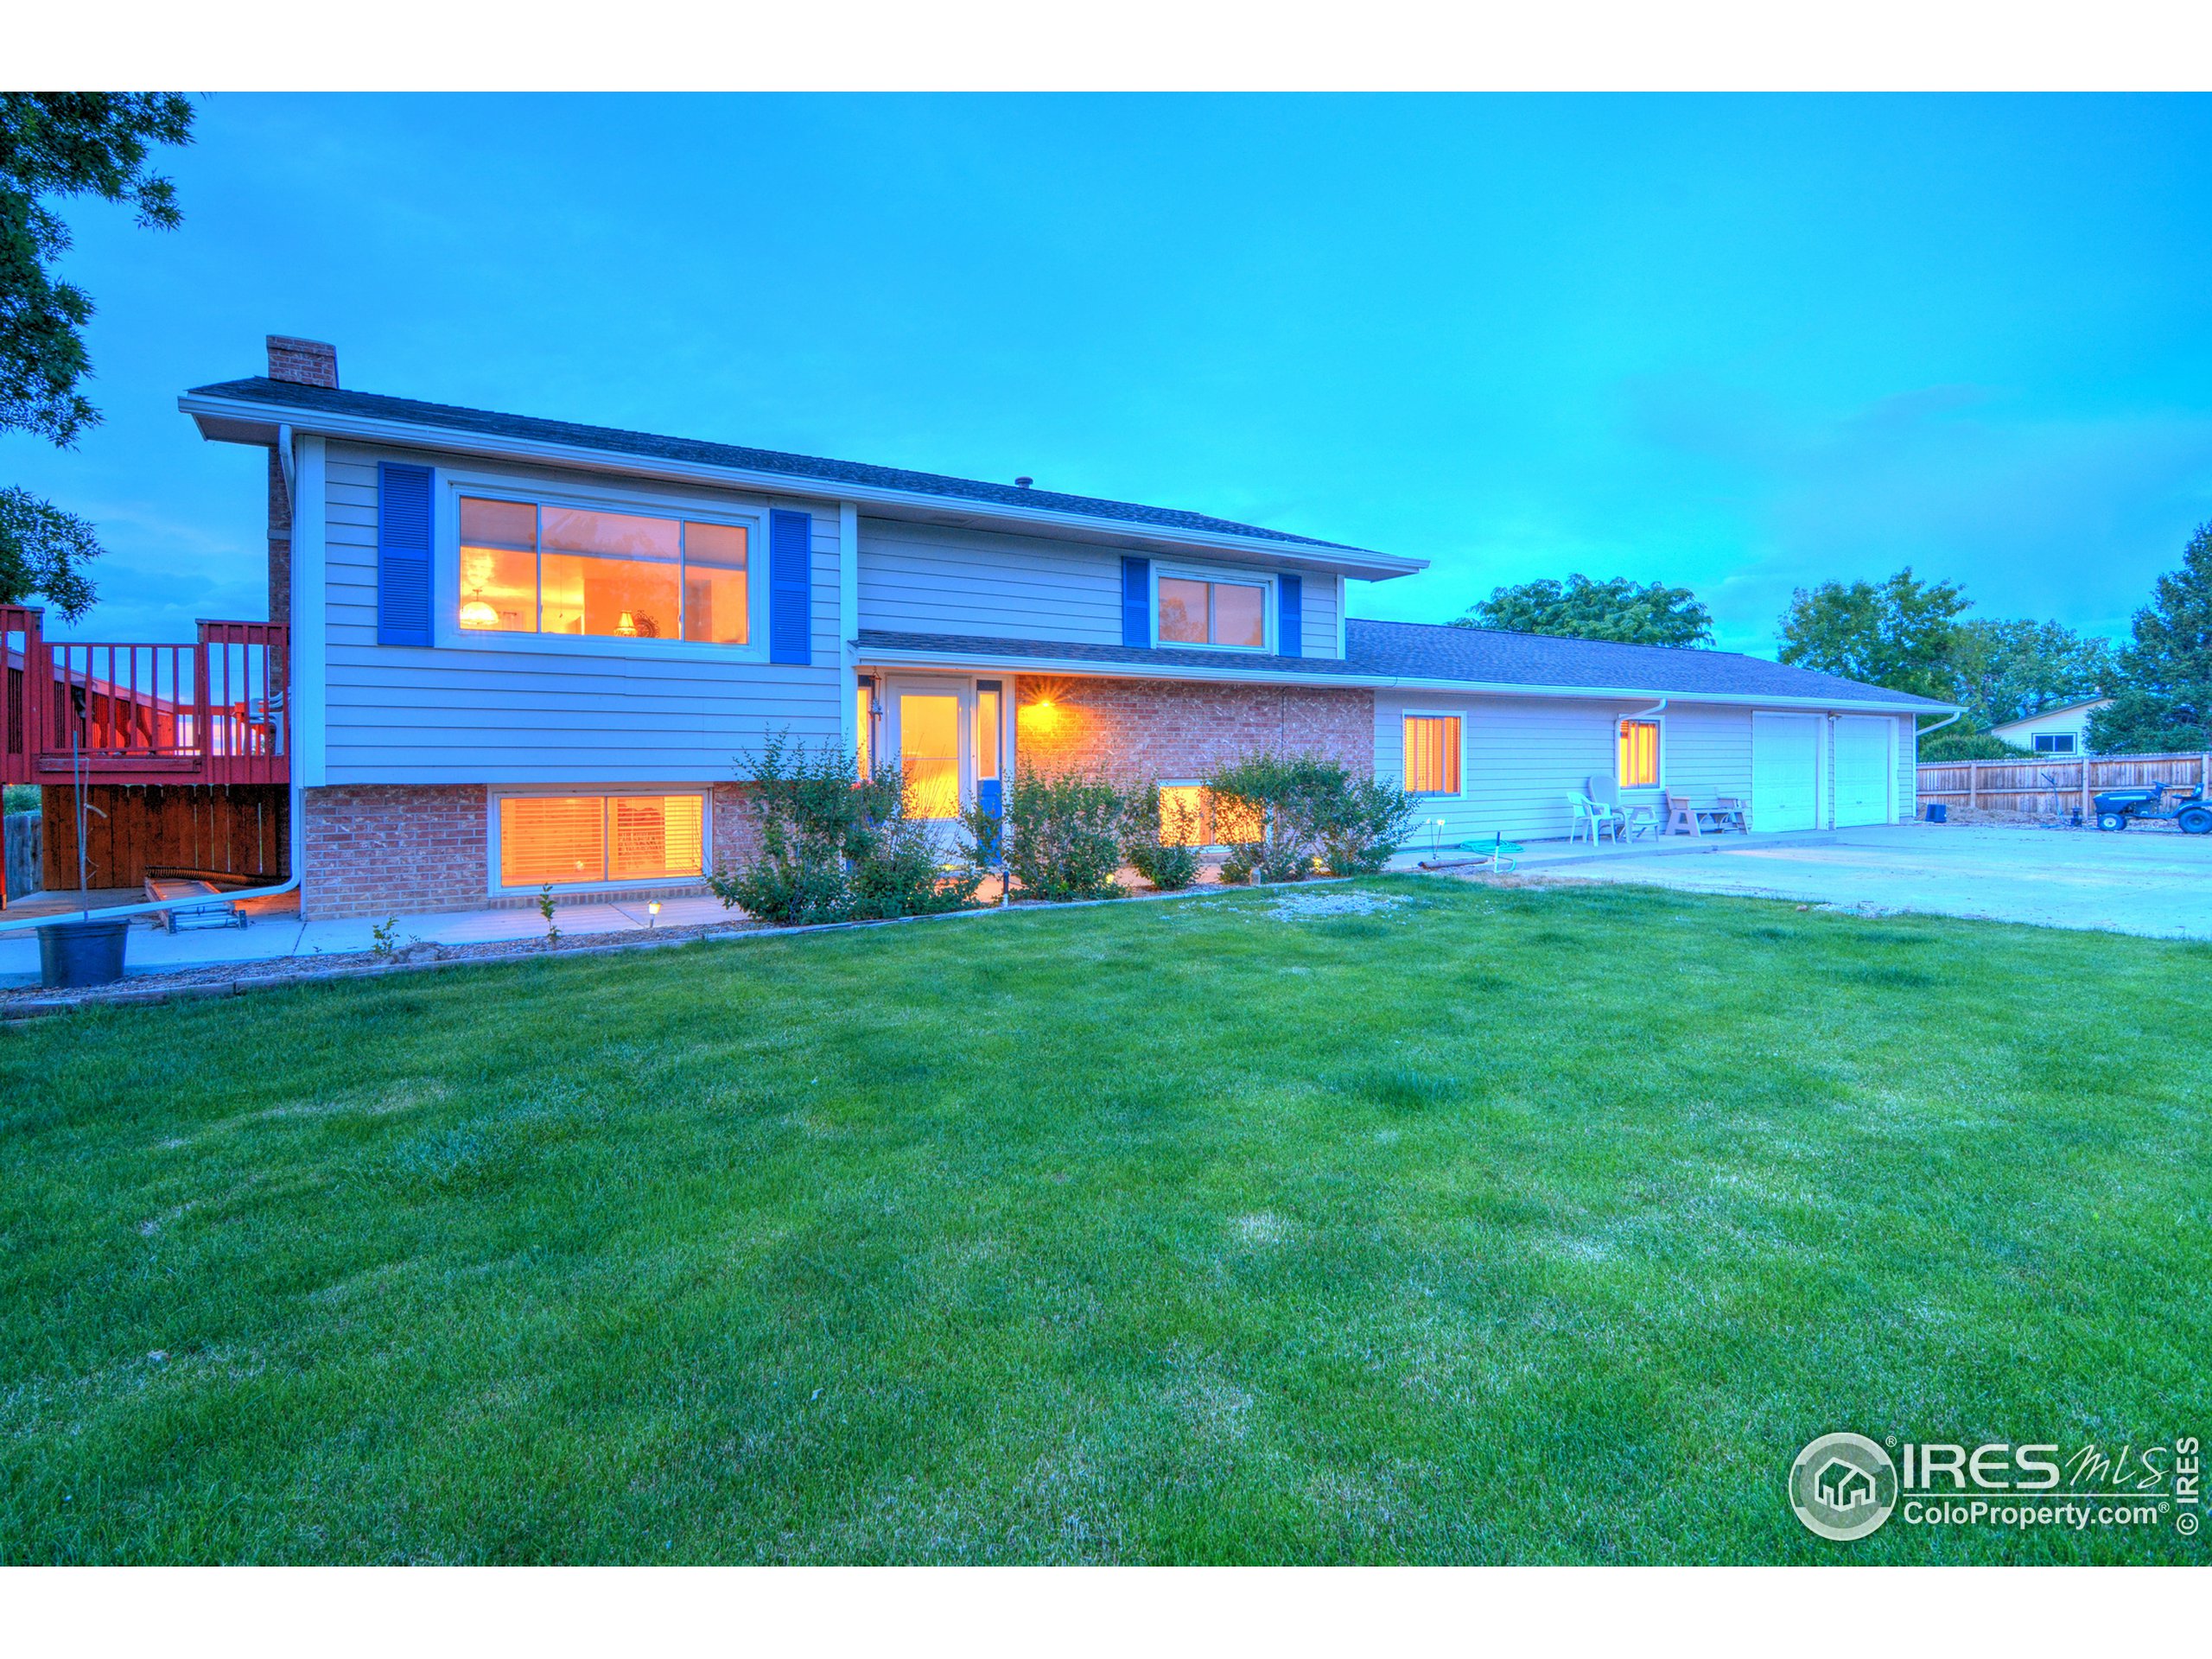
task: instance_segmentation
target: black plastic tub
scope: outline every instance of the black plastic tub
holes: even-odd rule
[[[42,986],[48,988],[71,988],[110,983],[123,977],[130,918],[95,918],[53,923],[39,927]]]

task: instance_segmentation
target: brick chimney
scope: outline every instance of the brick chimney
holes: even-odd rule
[[[267,378],[283,382],[334,389],[339,386],[335,348],[328,343],[295,337],[271,335],[266,336]]]
[[[270,620],[288,623],[290,619],[291,575],[291,505],[285,488],[282,462],[273,446],[269,455],[267,489],[268,585]],[[301,338],[270,334],[265,338],[268,379],[297,385],[337,389],[338,382],[335,347],[328,343]]]

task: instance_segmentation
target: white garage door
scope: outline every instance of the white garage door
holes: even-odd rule
[[[1806,715],[1754,715],[1752,829],[1763,831],[1807,830],[1817,827],[1819,803],[1818,772],[1820,716]]]
[[[1839,827],[1888,823],[1891,819],[1891,745],[1895,722],[1886,718],[1848,716],[1838,719],[1835,728],[1834,823]]]

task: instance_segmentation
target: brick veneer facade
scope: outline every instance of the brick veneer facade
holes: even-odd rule
[[[267,485],[267,518],[269,619],[281,623],[290,620],[292,506],[276,447],[269,450]],[[334,346],[296,337],[266,335],[267,378],[283,382],[334,389],[339,385]]]
[[[482,906],[487,892],[486,791],[484,785],[351,785],[306,790],[302,914],[315,920]]]
[[[529,905],[535,896],[490,895],[488,852],[490,791],[483,785],[355,785],[307,790],[302,915],[314,920]],[[709,786],[709,870],[731,868],[752,855],[758,838],[738,784]],[[576,894],[573,902],[595,902],[631,893],[671,894],[704,891],[701,883],[671,883]],[[578,785],[579,793],[601,786]]]
[[[1076,768],[1098,771],[1128,782],[1198,778],[1215,766],[1260,751],[1323,754],[1363,775],[1372,773],[1374,751],[1374,702],[1371,690],[1347,688],[1243,685],[1143,680],[1065,679],[1025,676],[1017,679],[1016,766],[1024,770],[1051,772]]]

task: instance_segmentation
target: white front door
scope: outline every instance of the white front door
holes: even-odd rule
[[[955,679],[893,679],[887,685],[885,745],[888,756],[899,761],[904,770],[907,817],[944,825],[948,834],[966,796],[970,687]]]
[[[1751,805],[1751,828],[1760,831],[1808,830],[1818,827],[1820,813],[1819,765],[1821,715],[1758,713],[1753,717],[1753,797]]]
[[[1892,746],[1897,723],[1888,717],[1845,716],[1835,721],[1834,822],[1838,828],[1891,822]]]

